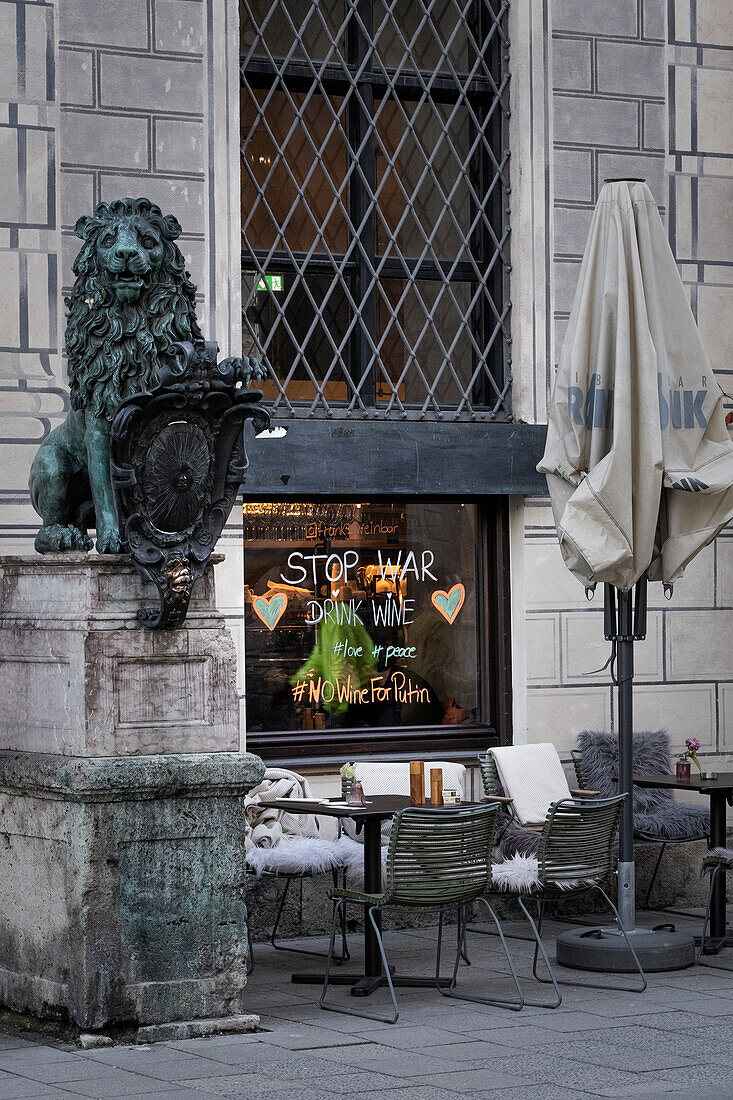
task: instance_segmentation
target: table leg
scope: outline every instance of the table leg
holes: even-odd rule
[[[382,890],[381,835],[381,821],[377,819],[367,819],[364,828],[364,872],[365,892],[371,894],[380,894]],[[365,922],[365,976],[376,976],[381,974],[381,959],[377,937],[368,918]],[[377,923],[381,931],[381,914],[375,914]]]
[[[330,979],[332,984],[352,986],[351,993],[355,996],[367,996],[379,988],[383,980],[381,957],[378,940],[365,909],[364,918],[365,963],[363,975],[356,975],[343,972],[332,972]],[[368,893],[378,894],[382,892],[381,853],[381,819],[368,817],[364,820],[363,831],[363,848],[364,890]],[[315,984],[323,981],[322,975],[314,974],[292,974],[291,981],[300,984]],[[378,926],[381,928],[380,914],[375,914]]]
[[[726,875],[720,873],[716,878],[712,900],[710,922],[710,934],[711,940],[724,940],[726,933]],[[710,791],[710,848],[725,847],[726,843],[726,791]]]
[[[381,838],[381,821],[376,818],[367,818],[364,824],[364,891],[370,894],[379,894],[382,890]],[[382,983],[382,965],[378,940],[365,908],[364,915],[365,970],[364,979],[352,986],[351,992],[353,996],[367,996]],[[381,916],[378,912],[374,916],[381,931]]]

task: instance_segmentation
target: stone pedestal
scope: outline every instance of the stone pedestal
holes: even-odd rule
[[[259,782],[265,768],[259,758],[245,752],[91,758],[0,751],[0,1002],[16,1011],[68,1016],[84,1029],[102,1028],[110,1023],[148,1024],[237,1014],[245,1011],[247,932],[244,892],[244,794]]]
[[[178,630],[148,631],[141,628],[136,618],[136,609],[157,603],[155,587],[144,584],[126,556],[52,554],[0,558],[0,748],[81,756],[169,753],[233,750],[240,748],[235,645],[215,604],[214,571],[211,564],[195,587],[186,624]]]
[[[198,584],[184,629],[149,633],[138,625],[134,611],[153,599],[125,558],[101,558],[89,554],[0,559],[0,1003],[18,1011],[67,1016],[85,1030],[123,1022],[149,1028],[172,1021],[233,1017],[251,1007],[245,1002],[247,925],[244,891],[244,794],[259,782],[265,767],[258,757],[237,751],[239,740],[234,648],[222,616],[215,610],[212,568]]]

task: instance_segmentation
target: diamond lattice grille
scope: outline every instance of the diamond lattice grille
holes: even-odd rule
[[[241,0],[242,237],[244,351],[264,357],[272,377],[266,386],[280,414],[487,419],[510,416],[510,378],[507,118],[509,113],[507,3],[491,0]]]

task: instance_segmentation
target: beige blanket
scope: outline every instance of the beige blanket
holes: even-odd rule
[[[312,795],[308,781],[305,777],[286,769],[268,768],[261,783],[244,797],[246,825],[245,850],[255,847],[273,848],[286,836],[318,836],[315,815],[292,813],[261,805],[262,797],[283,799],[288,798],[311,799]]]

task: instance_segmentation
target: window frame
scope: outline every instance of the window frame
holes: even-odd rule
[[[417,754],[422,759],[441,759],[448,753],[451,759],[472,759],[489,745],[511,744],[512,735],[511,612],[509,556],[509,498],[497,495],[473,502],[477,509],[477,636],[479,667],[480,709],[485,719],[470,726],[443,725],[439,726],[348,728],[333,730],[312,730],[246,731],[246,749],[261,756],[271,765],[332,765],[348,759],[409,759]],[[440,498],[420,496],[388,498],[396,503],[419,503]],[[318,497],[318,503],[341,503],[341,497]],[[245,493],[244,502],[265,499]],[[246,729],[246,659],[245,655],[245,724]],[[246,629],[244,625],[245,654],[247,646]]]
[[[489,14],[486,0],[471,0],[466,21],[473,37],[487,55],[489,76],[417,69],[407,72],[368,60],[376,54],[372,41],[375,0],[354,0],[357,18],[348,20],[344,53],[340,63],[250,56],[240,57],[240,86],[253,92],[281,86],[289,91],[344,96],[355,88],[346,106],[348,149],[360,151],[348,183],[348,209],[352,226],[360,226],[358,249],[353,249],[350,228],[348,252],[293,252],[249,246],[242,229],[242,273],[254,270],[256,278],[282,273],[304,281],[309,274],[327,273],[347,285],[346,302],[352,331],[348,339],[349,354],[343,380],[320,381],[313,399],[287,394],[294,380],[279,379],[275,408],[294,415],[327,416],[348,407],[347,415],[419,415],[420,419],[439,420],[445,415],[480,420],[511,420],[511,359],[509,273],[509,210],[507,201],[509,149],[508,110],[503,100],[508,84],[507,0],[495,0],[499,15]],[[483,219],[467,239],[473,261],[424,259],[410,255],[384,256],[378,252],[376,182],[375,104],[388,95],[403,103],[418,102],[427,92],[429,102],[454,104],[462,99],[486,125],[486,138],[470,156],[471,188],[485,204],[490,230]],[[379,401],[383,371],[379,371],[378,280],[419,280],[475,286],[477,266],[486,270],[485,287],[461,324],[471,332],[471,381],[462,387],[461,401],[440,406],[434,395],[426,397],[425,405],[400,403],[401,408],[391,408],[397,391],[391,381],[392,396],[387,404]],[[323,390],[345,387],[346,400],[329,399]],[[476,346],[486,350],[486,363],[479,369]]]

